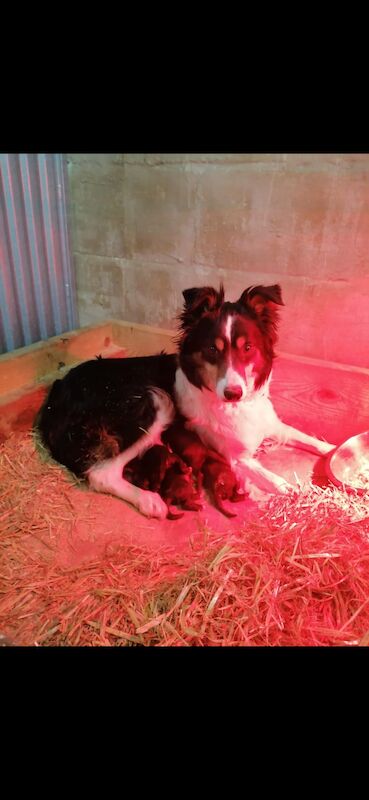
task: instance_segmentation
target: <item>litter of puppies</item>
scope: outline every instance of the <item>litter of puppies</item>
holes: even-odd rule
[[[240,489],[239,483],[232,469],[223,456],[203,444],[196,433],[185,428],[184,421],[178,420],[164,432],[162,437],[165,444],[155,445],[128,463],[123,470],[123,476],[133,484],[141,488],[159,493],[168,505],[168,519],[178,519],[184,515],[173,512],[171,505],[179,506],[183,509],[196,511],[201,509],[201,491],[204,486],[210,499],[221,513],[230,518],[237,515],[225,507],[223,501],[240,502],[247,496]]]

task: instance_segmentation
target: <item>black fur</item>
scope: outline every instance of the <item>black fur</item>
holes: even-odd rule
[[[154,421],[156,414],[149,388],[155,385],[172,395],[176,368],[176,355],[161,354],[156,356],[115,359],[99,359],[86,362],[74,368],[61,380],[55,381],[41,410],[37,423],[42,439],[54,458],[79,476],[83,475],[95,462],[118,454],[135,442]]]

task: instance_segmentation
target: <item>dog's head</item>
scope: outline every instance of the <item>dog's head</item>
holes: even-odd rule
[[[225,302],[223,285],[218,291],[211,287],[205,287],[188,289],[183,292],[185,304],[180,316],[179,355],[180,366],[190,382],[200,389],[207,389],[216,393],[219,398],[227,402],[237,402],[243,399],[250,399],[255,391],[263,385],[270,374],[274,357],[274,345],[277,338],[278,306],[284,305],[279,285],[250,287],[244,291],[236,302]]]

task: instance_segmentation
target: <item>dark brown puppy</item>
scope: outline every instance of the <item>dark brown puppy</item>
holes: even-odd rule
[[[187,510],[199,511],[203,506],[199,503],[199,494],[194,487],[190,473],[184,474],[179,474],[175,465],[168,469],[161,486],[160,493],[161,497],[165,500],[168,506],[173,505],[178,505]]]
[[[227,510],[223,505],[222,500],[229,500],[232,502],[238,502],[245,499],[245,494],[239,490],[239,483],[229,464],[211,458],[207,458],[204,463],[202,469],[204,481],[204,486],[209,493],[214,502],[214,505],[226,516],[230,518],[237,515]]]
[[[165,443],[169,445],[172,450],[181,457],[186,464],[191,467],[194,476],[197,482],[197,489],[201,491],[202,485],[202,468],[206,459],[210,457],[214,460],[222,464],[227,464],[226,460],[217,452],[206,447],[195,432],[188,430],[184,427],[184,420],[178,420],[162,433],[162,438]]]
[[[190,502],[194,492],[190,476],[191,470],[177,454],[170,452],[168,448],[162,445],[154,445],[144,453],[141,458],[137,457],[128,463],[123,471],[123,476],[132,483],[140,488],[159,493],[167,501],[169,519],[179,519],[184,514],[177,514],[170,510],[169,505],[177,501],[170,498],[180,496]],[[163,483],[167,498],[163,493]],[[186,481],[181,481],[182,476]]]
[[[164,478],[169,468],[176,468],[178,473],[185,473],[189,472],[188,466],[183,462],[179,456],[174,453],[170,452],[168,448],[162,445],[154,445],[144,453],[141,458],[138,457],[129,462],[123,470],[123,476],[128,480],[141,488],[160,493],[160,489]]]

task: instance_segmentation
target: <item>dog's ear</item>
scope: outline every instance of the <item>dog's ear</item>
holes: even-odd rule
[[[203,287],[201,288],[192,288],[184,290],[182,293],[185,303],[185,307],[188,308],[193,305],[200,296],[207,290],[207,287]]]
[[[258,323],[262,330],[268,337],[272,347],[271,352],[273,356],[273,346],[277,340],[278,310],[278,306],[284,305],[282,298],[280,286],[276,284],[271,286],[258,286],[250,287],[243,292],[238,302],[246,309],[250,309],[255,313]]]
[[[281,288],[278,284],[270,286],[260,286],[250,287],[243,292],[238,302],[245,306],[253,309],[256,314],[261,315],[267,312],[276,312],[277,310],[275,306],[284,305],[281,293]]]
[[[216,311],[221,305],[224,299],[224,289],[221,284],[219,292],[211,287],[204,287],[187,289],[182,292],[185,302],[184,309],[180,317],[183,325],[186,327],[199,320],[204,314]]]

